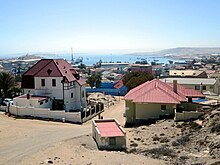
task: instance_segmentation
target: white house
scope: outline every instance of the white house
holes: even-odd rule
[[[29,93],[31,97],[28,99],[32,99],[38,97],[47,97],[52,104],[45,104],[52,110],[58,110],[65,109],[66,112],[73,111],[77,111],[75,110],[81,111],[87,106],[86,100],[86,96],[84,84],[82,80],[81,81],[79,75],[77,72],[68,62],[62,59],[42,59],[38,62],[22,75],[22,84],[21,86],[25,95]],[[23,105],[22,98],[27,99],[26,97],[14,98],[16,106]],[[41,102],[39,100],[39,104],[32,104],[39,107],[42,102]]]

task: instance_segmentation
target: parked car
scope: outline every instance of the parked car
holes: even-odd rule
[[[13,105],[13,99],[7,98],[5,98],[3,102],[3,105],[10,106],[8,105]]]

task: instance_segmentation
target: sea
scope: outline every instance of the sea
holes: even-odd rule
[[[184,62],[184,60],[172,59],[168,57],[159,56],[141,55],[132,55],[114,54],[74,54],[73,59],[74,57],[74,60],[81,58],[83,59],[83,62],[81,62],[87,66],[91,66],[95,64],[101,60],[104,63],[115,62],[122,63],[126,62],[131,63],[136,63],[134,62],[139,61],[146,60],[149,64],[152,62],[154,62],[162,64],[168,64],[170,60],[174,62]],[[55,58],[53,59],[62,58],[68,60],[66,61],[71,61],[71,55],[69,54],[58,54],[54,55],[40,55],[46,58]]]

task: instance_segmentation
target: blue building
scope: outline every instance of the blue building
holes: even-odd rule
[[[120,81],[112,82],[104,82],[100,84],[102,85],[98,88],[86,88],[86,92],[89,93],[98,92],[105,93],[107,95],[119,96],[123,96],[127,94],[128,90],[127,92],[127,87],[125,86],[124,85],[122,80],[118,80]]]

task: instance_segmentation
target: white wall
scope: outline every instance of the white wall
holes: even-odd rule
[[[50,108],[51,110],[52,106],[52,100],[50,99],[48,99],[47,103],[45,100],[41,102],[43,102],[43,104],[39,104],[41,103],[37,100],[39,99],[35,99],[33,98],[29,99],[29,100],[25,98],[20,98],[18,97],[13,99],[14,105],[24,107],[28,107],[43,108]]]
[[[68,90],[64,90],[64,95],[66,111],[67,111],[75,109],[81,109],[81,105],[84,109],[85,108],[87,104],[86,103],[86,95],[85,88],[84,86],[80,86],[76,81],[75,83],[75,87]],[[73,93],[73,98],[71,98],[71,93]],[[84,93],[84,97],[82,97],[82,93]]]
[[[13,105],[11,105],[10,108],[10,113],[17,116],[30,116],[44,118],[57,119],[61,120],[65,119],[65,121],[73,122],[82,123],[81,117],[81,113],[79,112],[71,112],[71,113],[63,111],[63,110],[56,111],[52,111],[49,109],[45,108],[41,108],[25,107],[21,107]]]
[[[33,90],[32,89],[30,93],[34,93],[35,95],[44,96],[48,96],[52,98],[63,100],[64,99],[64,102],[66,111],[79,109],[84,108],[87,106],[86,99],[86,95],[85,88],[84,86],[80,86],[77,82],[74,82],[75,86],[67,90],[66,89],[63,91],[63,85],[61,82],[63,78],[61,77],[35,77],[35,91]],[[52,79],[56,79],[56,87],[53,87],[52,84]],[[41,79],[45,79],[45,85],[43,88],[41,85]],[[73,93],[73,98],[71,98],[71,93]],[[82,99],[82,93],[84,93],[84,97]],[[25,93],[29,92],[27,91],[29,90],[25,90]],[[20,105],[23,106],[25,106],[23,105],[28,103],[26,103]],[[68,83],[65,83],[65,85],[68,85]],[[40,106],[34,106],[37,107],[42,107]],[[63,94],[64,92],[64,97],[63,99]]]
[[[55,97],[57,99],[63,99],[63,86],[61,82],[63,78],[61,77],[35,77],[35,94],[37,95],[41,95],[46,96],[44,95]],[[43,88],[41,85],[41,79],[45,79],[45,85]],[[52,79],[56,79],[56,85],[54,88],[52,85]]]

